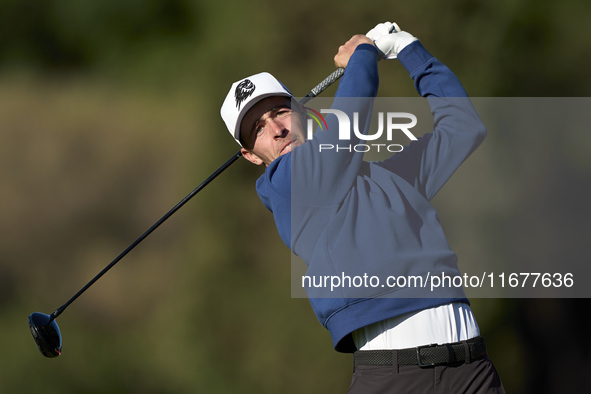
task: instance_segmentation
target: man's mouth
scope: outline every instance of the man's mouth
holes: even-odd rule
[[[294,141],[291,141],[288,143],[281,149],[280,154],[286,153],[287,151],[291,150],[292,145]]]

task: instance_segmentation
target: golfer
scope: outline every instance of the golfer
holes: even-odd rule
[[[307,141],[305,109],[293,101],[289,90],[268,73],[257,74],[234,83],[223,104],[221,114],[232,136],[242,147],[242,155],[252,163],[267,166],[256,184],[257,192],[264,205],[273,213],[279,234],[286,245],[308,265],[307,276],[351,278],[366,271],[384,281],[383,275],[426,278],[430,275],[453,277],[461,275],[434,208],[429,202],[462,163],[483,141],[486,131],[459,81],[449,69],[427,52],[417,38],[386,21],[363,35],[356,35],[339,48],[334,60],[336,66],[346,68],[330,111],[325,112],[326,130],[317,132]],[[354,372],[349,393],[504,393],[504,389],[486,350],[486,346],[462,288],[449,285],[432,288],[419,286],[341,288],[335,294],[334,289],[307,288],[309,299],[319,320],[329,331],[336,351],[354,353]],[[434,118],[434,129],[382,162],[364,162],[362,154],[352,149],[321,150],[322,146],[338,146],[343,132],[351,137],[346,144],[354,145],[361,141],[358,134],[367,134],[378,85],[377,61],[381,59],[398,59],[411,76],[420,95],[427,98]],[[354,124],[358,130],[341,130]]]

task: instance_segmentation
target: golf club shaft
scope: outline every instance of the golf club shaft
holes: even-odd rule
[[[177,211],[202,189],[238,159],[243,154],[239,151],[205,180],[196,188],[184,198],[153,225],[117,257],[87,284],[67,302],[62,306],[53,312],[49,317],[53,320],[58,316],[74,301],[117,263],[165,221]]]
[[[190,193],[145,232],[107,266],[70,299],[63,305],[54,311],[50,316],[50,322],[56,318],[73,302],[83,293],[107,272],[118,262],[157,228],[214,179],[243,155],[240,150],[227,161]],[[300,101],[301,105],[307,103],[310,99],[314,98],[342,76],[344,72],[344,68],[338,68],[313,89],[304,97]]]

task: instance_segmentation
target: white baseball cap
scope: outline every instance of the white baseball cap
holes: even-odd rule
[[[242,119],[249,109],[264,98],[275,96],[293,97],[289,90],[285,86],[269,73],[263,72],[240,80],[234,83],[225,99],[221,109],[221,116],[233,138],[240,144],[240,127]]]

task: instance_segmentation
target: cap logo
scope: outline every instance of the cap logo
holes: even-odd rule
[[[243,80],[245,81],[240,82],[236,88],[235,92],[235,96],[237,109],[239,109],[242,102],[252,95],[255,89],[255,85],[248,79]]]

